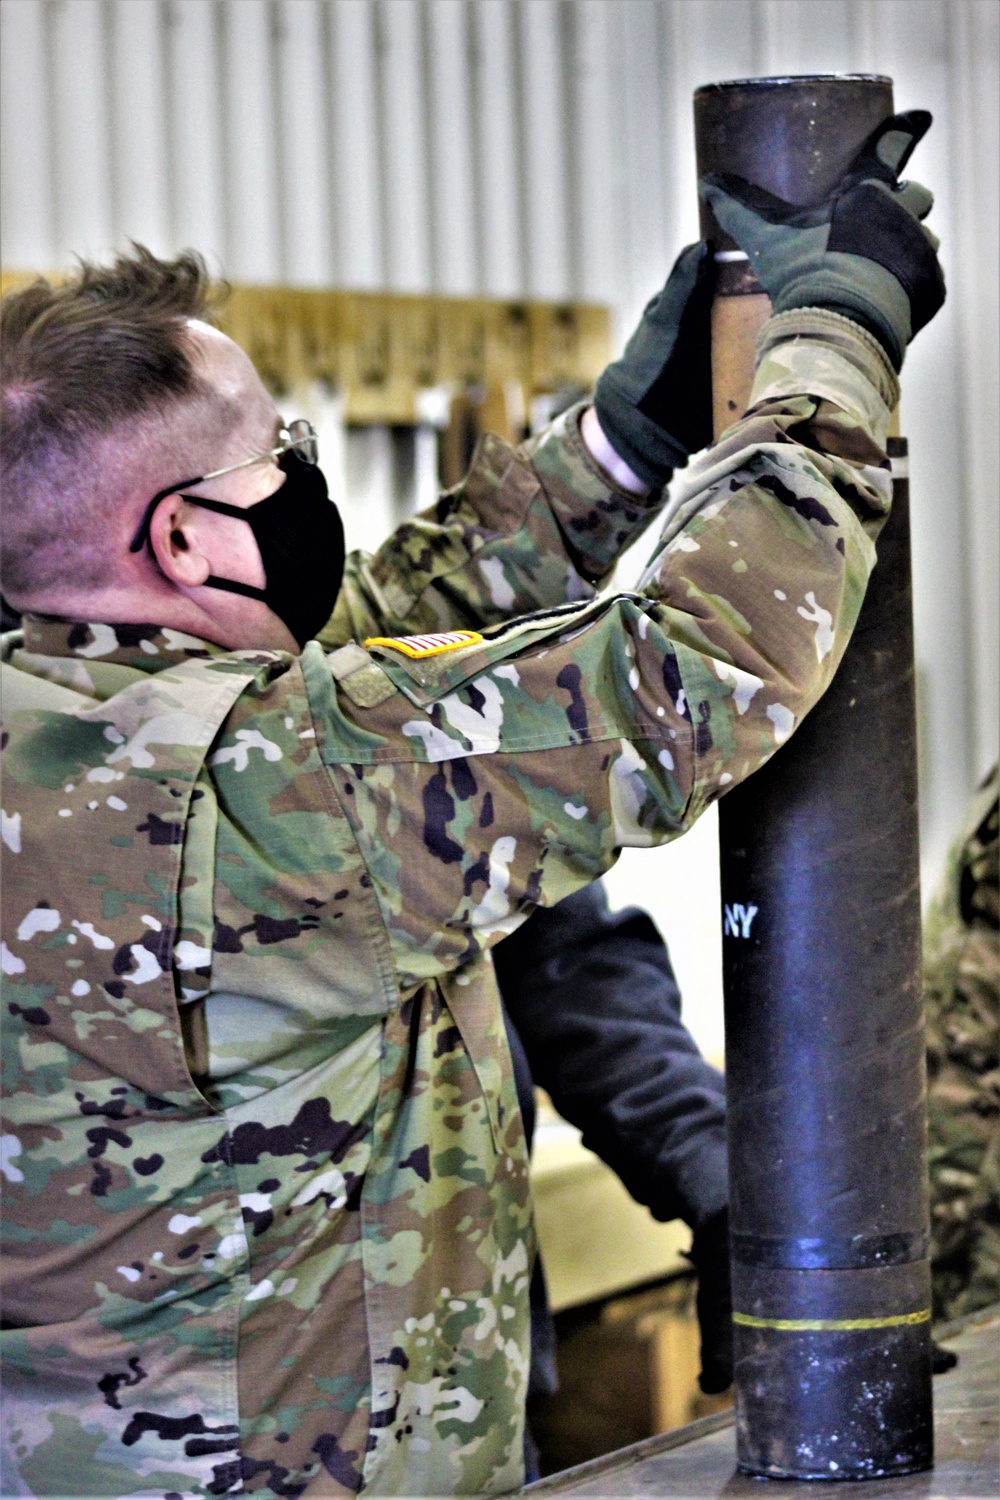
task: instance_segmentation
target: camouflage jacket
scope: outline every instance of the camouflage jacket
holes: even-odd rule
[[[950,852],[945,873],[924,924],[924,987],[928,1049],[928,1119],[934,1311],[937,1318],[956,1318],[1000,1299],[1000,923],[998,909],[998,771],[996,765],[970,802],[962,832]]]
[[[551,904],[609,868],[622,844],[651,845],[674,836],[785,740],[831,679],[859,609],[891,491],[883,438],[896,384],[874,341],[837,315],[798,311],[772,320],[765,331],[751,411],[688,471],[638,594],[602,599],[589,587],[644,516],[603,483],[566,422],[528,454],[489,444],[467,484],[368,563],[356,563],[326,641],[417,626],[415,640],[227,654],[167,630],[30,620],[9,658],[38,694],[7,723],[3,834],[7,846],[4,1170],[7,1182],[6,1494],[304,1495],[502,1493],[520,1484],[531,1229],[526,1157],[488,950],[538,904]],[[541,596],[585,596],[503,624],[510,609],[528,605]],[[459,626],[469,633],[450,643],[427,635]]]

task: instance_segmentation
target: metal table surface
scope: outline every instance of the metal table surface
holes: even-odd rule
[[[961,1497],[1000,1497],[1000,1306],[994,1306],[935,1333],[938,1341],[959,1354],[958,1367],[934,1378],[936,1461],[932,1471],[887,1479],[851,1483],[849,1500],[957,1500]],[[776,1500],[816,1493],[818,1483],[828,1500],[835,1500],[836,1491],[825,1483],[753,1478],[736,1473],[734,1418],[730,1410],[528,1485],[521,1493],[532,1500],[546,1496],[629,1497],[765,1497],[771,1489]]]

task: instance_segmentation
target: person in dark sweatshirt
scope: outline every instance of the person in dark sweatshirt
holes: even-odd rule
[[[712,1394],[725,1390],[732,1381],[732,1341],[724,1078],[703,1057],[681,1018],[681,996],[664,940],[650,916],[635,906],[612,912],[602,885],[594,884],[547,909],[541,909],[493,951],[494,964],[503,1000],[519,1101],[529,1143],[535,1124],[534,1083],[545,1089],[559,1113],[582,1132],[583,1143],[614,1171],[633,1198],[660,1220],[683,1219],[693,1231],[691,1257],[698,1276],[697,1311],[701,1336],[701,1389]],[[557,1387],[555,1336],[540,1258],[531,1285],[531,1353],[529,1396],[553,1394]]]

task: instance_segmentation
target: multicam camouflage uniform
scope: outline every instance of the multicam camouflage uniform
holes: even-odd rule
[[[996,766],[971,801],[963,832],[949,856],[948,868],[925,923],[925,984],[929,1077],[928,1105],[934,1311],[937,1318],[956,1318],[1000,1299],[1000,937],[998,933],[998,774]]]
[[[490,443],[466,485],[367,564],[355,563],[328,637],[489,625],[542,596],[585,596],[436,654],[410,657],[391,645],[225,653],[172,631],[29,620],[10,657],[37,699],[9,717],[3,829],[7,845],[4,1168],[7,1180],[7,1494],[297,1495],[498,1493],[520,1484],[532,1233],[525,1150],[488,949],[539,903],[551,904],[612,866],[621,845],[653,845],[684,831],[713,799],[768,759],[827,686],[854,624],[891,494],[883,437],[897,387],[876,343],[843,318],[807,310],[775,317],[765,330],[752,410],[690,469],[639,594],[597,599],[581,576],[597,577],[643,517],[597,475],[568,416],[527,454]]]

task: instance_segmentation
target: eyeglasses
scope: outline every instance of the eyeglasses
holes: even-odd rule
[[[287,452],[294,452],[302,462],[314,466],[318,463],[318,436],[312,424],[307,419],[298,419],[280,429],[276,446],[233,464],[200,476],[189,478],[158,492],[150,501],[129,547],[130,552],[136,553],[147,543],[154,512],[162,500],[189,487],[211,480],[266,460],[276,461]],[[205,500],[201,497],[190,497],[204,507],[210,509],[219,509],[222,514],[233,514],[236,508]]]

